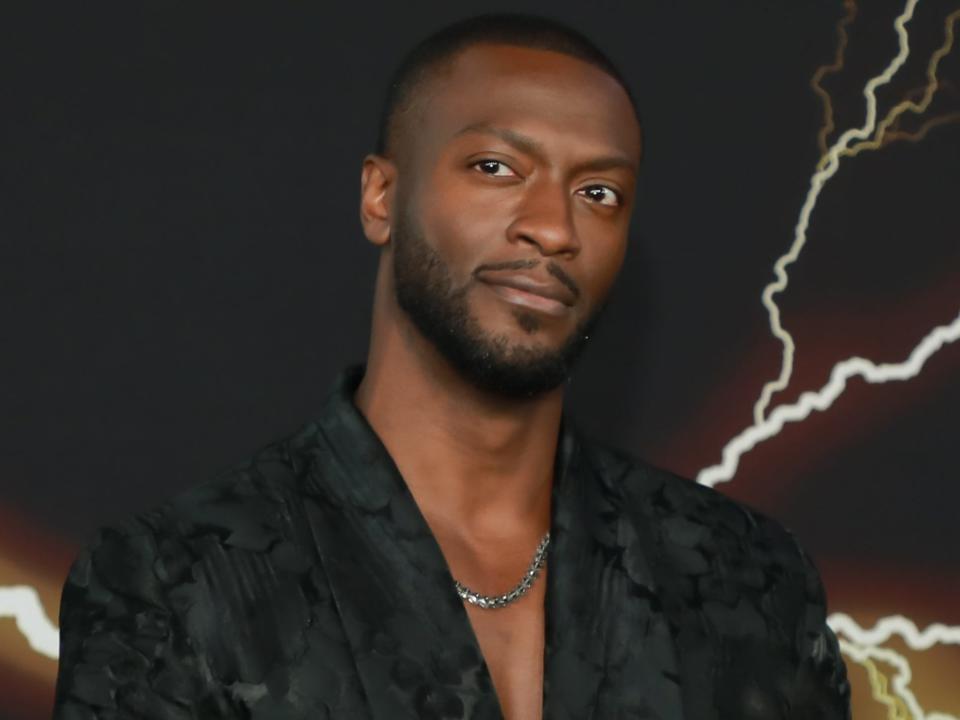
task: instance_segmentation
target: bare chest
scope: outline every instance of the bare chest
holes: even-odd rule
[[[485,659],[506,720],[540,720],[542,716],[544,639],[544,608],[545,578],[541,577],[525,596],[512,605],[494,610],[467,605],[467,612]]]

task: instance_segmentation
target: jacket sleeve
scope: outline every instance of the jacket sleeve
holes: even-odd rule
[[[851,718],[850,698],[851,690],[845,666],[836,636],[826,621],[827,598],[819,573],[808,556],[801,550],[806,581],[806,609],[797,641],[800,658],[800,662],[793,687],[791,720],[821,719],[828,720],[847,720]]]
[[[93,542],[81,551],[72,566],[62,592],[60,614],[60,655],[53,716],[55,720],[118,720],[123,719],[180,720],[235,717],[211,678],[207,665],[194,652],[191,640],[171,606],[171,576],[160,555],[154,530],[145,522],[136,518],[120,526],[100,529]]]

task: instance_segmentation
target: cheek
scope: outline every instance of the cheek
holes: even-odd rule
[[[448,178],[438,178],[433,190],[426,190],[420,204],[422,211],[422,226],[428,239],[449,262],[451,267],[461,281],[466,280],[477,266],[496,256],[496,240],[504,236],[504,216],[508,211],[503,202],[497,203],[485,202],[464,183]]]
[[[599,237],[582,241],[580,259],[585,272],[584,284],[586,285],[593,304],[598,304],[608,295],[622,267],[626,250],[626,238],[619,236],[612,238]]]

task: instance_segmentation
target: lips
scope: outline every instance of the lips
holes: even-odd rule
[[[477,279],[488,285],[502,297],[509,301],[554,313],[561,312],[576,303],[576,297],[571,289],[557,280],[520,272],[487,271],[476,274]]]

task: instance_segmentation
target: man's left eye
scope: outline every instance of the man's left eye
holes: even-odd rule
[[[601,185],[593,185],[580,191],[593,201],[599,204],[615,206],[620,203],[619,195],[609,187]]]
[[[506,177],[514,174],[511,168],[501,161],[490,159],[486,159],[474,163],[474,167],[476,167],[485,174],[493,176]]]

